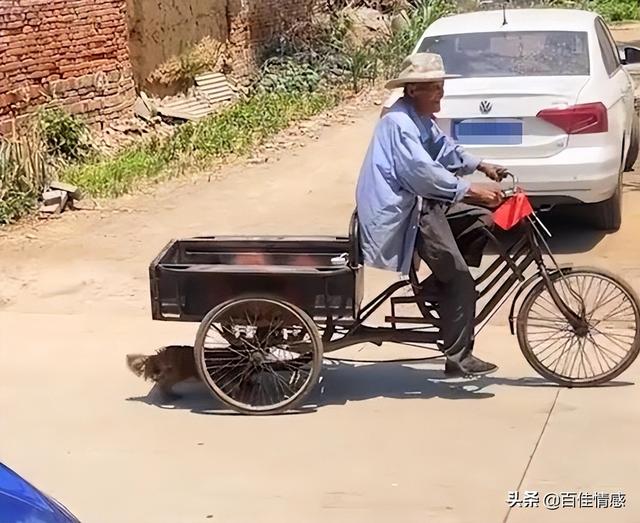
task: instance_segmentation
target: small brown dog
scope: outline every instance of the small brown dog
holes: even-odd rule
[[[193,347],[176,345],[163,347],[153,355],[131,354],[126,356],[128,368],[139,377],[156,382],[165,396],[174,398],[181,397],[171,389],[176,384],[190,378],[199,378],[194,356]]]

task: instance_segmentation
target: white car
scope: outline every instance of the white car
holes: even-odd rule
[[[441,129],[471,152],[487,161],[504,165],[515,174],[537,208],[547,208],[563,204],[586,204],[590,218],[599,229],[617,230],[621,222],[622,171],[632,169],[638,155],[639,127],[634,105],[634,82],[623,63],[640,61],[636,50],[628,48],[627,60],[622,60],[613,38],[604,21],[596,13],[566,9],[508,9],[492,11],[481,11],[441,18],[428,27],[413,52],[433,52],[442,56],[446,71],[460,76],[446,81],[441,111],[435,116]],[[387,100],[383,112],[403,94],[396,89]],[[487,179],[476,173],[471,180],[481,182]]]

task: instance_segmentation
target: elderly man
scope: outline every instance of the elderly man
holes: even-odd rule
[[[388,82],[387,88],[404,87],[404,94],[378,122],[361,170],[356,193],[358,215],[365,265],[408,274],[415,251],[426,263],[433,274],[422,283],[423,293],[437,292],[441,336],[446,359],[445,374],[481,375],[494,372],[498,367],[473,356],[475,309],[477,294],[468,266],[479,267],[487,239],[481,228],[494,226],[490,209],[502,203],[502,194],[498,183],[486,187],[470,183],[464,176],[479,170],[494,181],[499,181],[506,172],[504,168],[483,162],[464,151],[439,129],[433,115],[440,111],[444,80],[453,76],[445,74],[441,56],[429,53],[418,53],[408,57],[398,78]]]

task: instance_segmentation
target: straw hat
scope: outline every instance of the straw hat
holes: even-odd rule
[[[458,78],[460,75],[447,74],[444,69],[443,61],[440,55],[432,53],[415,53],[405,58],[402,64],[402,70],[397,78],[388,81],[385,87],[388,89],[392,89],[404,86],[411,83],[420,83],[438,81],[450,78]]]

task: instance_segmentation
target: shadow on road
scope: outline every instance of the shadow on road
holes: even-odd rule
[[[426,399],[439,398],[451,400],[476,400],[493,398],[496,394],[482,390],[490,386],[523,387],[543,387],[556,388],[558,386],[539,377],[511,378],[488,376],[473,380],[467,380],[459,378],[446,379],[441,368],[417,368],[399,364],[381,363],[362,365],[339,362],[332,362],[324,367],[321,381],[310,395],[304,407],[297,412],[288,412],[284,415],[309,413],[328,406],[343,406],[350,402],[364,401],[379,398],[402,399]],[[190,410],[194,413],[210,415],[236,415],[211,396],[203,383],[186,383],[180,388],[181,398],[173,401],[164,401],[154,387],[147,397],[128,398],[129,401],[138,401],[162,408],[184,410]],[[611,382],[606,386],[623,386],[634,384],[625,382]]]

